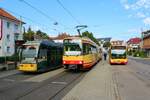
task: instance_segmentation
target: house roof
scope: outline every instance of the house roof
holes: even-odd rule
[[[132,44],[139,44],[141,42],[141,38],[132,38],[128,40],[127,43]]]
[[[108,43],[111,39],[111,37],[108,37],[104,38],[97,38],[98,41],[103,41],[101,40],[105,41],[108,41]]]
[[[143,39],[149,38],[150,37],[150,33],[145,35],[144,35]]]
[[[0,17],[3,17],[9,19],[18,23],[22,22],[22,23],[26,24],[25,23],[21,21],[6,11],[4,9],[0,8]]]

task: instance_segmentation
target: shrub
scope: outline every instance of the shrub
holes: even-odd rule
[[[140,52],[140,57],[144,58],[147,57],[146,53],[143,51]]]
[[[135,57],[139,57],[140,55],[140,51],[135,51],[133,55]]]
[[[19,61],[19,57],[18,54],[13,54],[15,55],[4,57],[0,57],[0,63],[5,63],[5,61]]]

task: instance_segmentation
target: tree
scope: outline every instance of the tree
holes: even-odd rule
[[[82,37],[88,37],[89,38],[98,45],[100,45],[97,39],[94,37],[92,32],[90,32],[86,31],[82,33]]]
[[[35,32],[33,31],[32,30],[30,26],[27,31],[26,33],[25,31],[23,35],[24,39],[25,40],[33,41],[34,40],[34,36]]]
[[[40,30],[38,30],[37,32],[36,30],[36,35],[40,37],[42,39],[49,39],[49,36],[45,33]]]
[[[104,45],[102,46],[107,48],[111,46],[111,43],[110,42],[106,42],[103,44]]]
[[[32,31],[31,27],[29,27],[26,33],[24,30],[23,37],[25,41],[29,40],[27,41],[32,41],[36,39],[41,39],[39,40],[45,39],[49,39],[49,35],[48,37],[47,33],[45,33],[40,30],[36,31],[37,32]]]

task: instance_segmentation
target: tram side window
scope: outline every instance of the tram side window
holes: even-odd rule
[[[85,43],[83,43],[83,54],[89,54],[93,51],[91,51],[91,46],[89,44]]]
[[[92,52],[93,53],[97,53],[97,48],[95,46],[91,46]]]
[[[56,56],[57,58],[57,53],[56,49],[57,51],[56,47],[52,47],[51,50],[51,54],[50,61],[52,65],[55,65],[57,63],[56,58],[57,60]]]
[[[47,58],[47,48],[45,47],[40,47],[39,54],[39,58]]]

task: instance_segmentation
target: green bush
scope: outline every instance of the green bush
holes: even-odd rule
[[[127,53],[130,57],[132,55],[132,51],[128,51]]]
[[[140,51],[134,51],[133,57],[134,56],[135,57],[139,57],[140,55]]]
[[[19,61],[19,57],[18,54],[13,54],[15,55],[4,57],[0,57],[0,63],[5,63],[5,61]]]
[[[146,53],[143,51],[140,52],[140,57],[144,58],[147,57]]]
[[[0,57],[0,63],[4,63],[5,61],[5,57]]]

